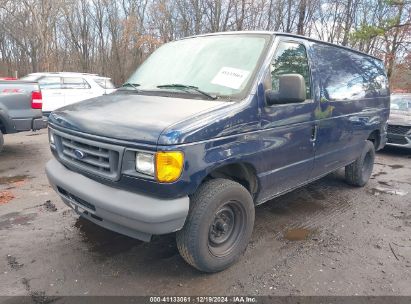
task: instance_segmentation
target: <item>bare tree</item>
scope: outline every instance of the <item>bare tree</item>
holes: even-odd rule
[[[259,30],[281,31],[305,35],[355,48],[384,59],[389,77],[393,74],[396,64],[409,53],[411,45],[411,2],[402,0],[205,0],[0,0],[0,73],[9,75],[16,71],[21,75],[29,72],[66,70],[72,71],[95,72],[112,77],[117,84],[125,81],[147,56],[163,43],[191,35],[218,31]]]

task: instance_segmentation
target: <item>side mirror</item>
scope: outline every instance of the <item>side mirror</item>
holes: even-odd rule
[[[278,92],[268,90],[265,92],[267,104],[269,105],[278,104],[297,103],[302,102],[306,100],[306,88],[304,79],[302,75],[298,74],[284,74],[279,76],[279,88]]]

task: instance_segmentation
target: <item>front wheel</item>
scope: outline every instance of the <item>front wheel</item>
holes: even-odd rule
[[[345,177],[348,184],[359,187],[363,187],[368,181],[371,176],[373,169],[375,157],[375,148],[372,142],[367,140],[360,156],[357,160],[351,164],[345,167]]]
[[[218,178],[208,181],[203,184],[191,198],[189,215],[183,229],[176,234],[177,244],[181,256],[191,265],[201,271],[208,272],[217,272],[227,268],[237,261],[246,248],[250,239],[253,230],[255,213],[253,200],[249,192],[243,186],[236,182],[230,180]]]

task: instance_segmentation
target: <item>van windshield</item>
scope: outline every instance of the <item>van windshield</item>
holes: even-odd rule
[[[231,35],[207,36],[185,39],[165,44],[154,52],[137,70],[126,83],[136,85],[140,91],[149,90],[185,90],[189,86],[194,87],[208,94],[223,97],[229,97],[243,93],[251,81],[270,39],[269,35],[258,34],[254,35]]]

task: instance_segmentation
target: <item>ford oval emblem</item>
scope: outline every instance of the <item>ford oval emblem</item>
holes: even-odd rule
[[[86,157],[86,153],[80,150],[76,149],[75,151],[74,149],[74,155],[75,155],[77,159],[84,159]]]

